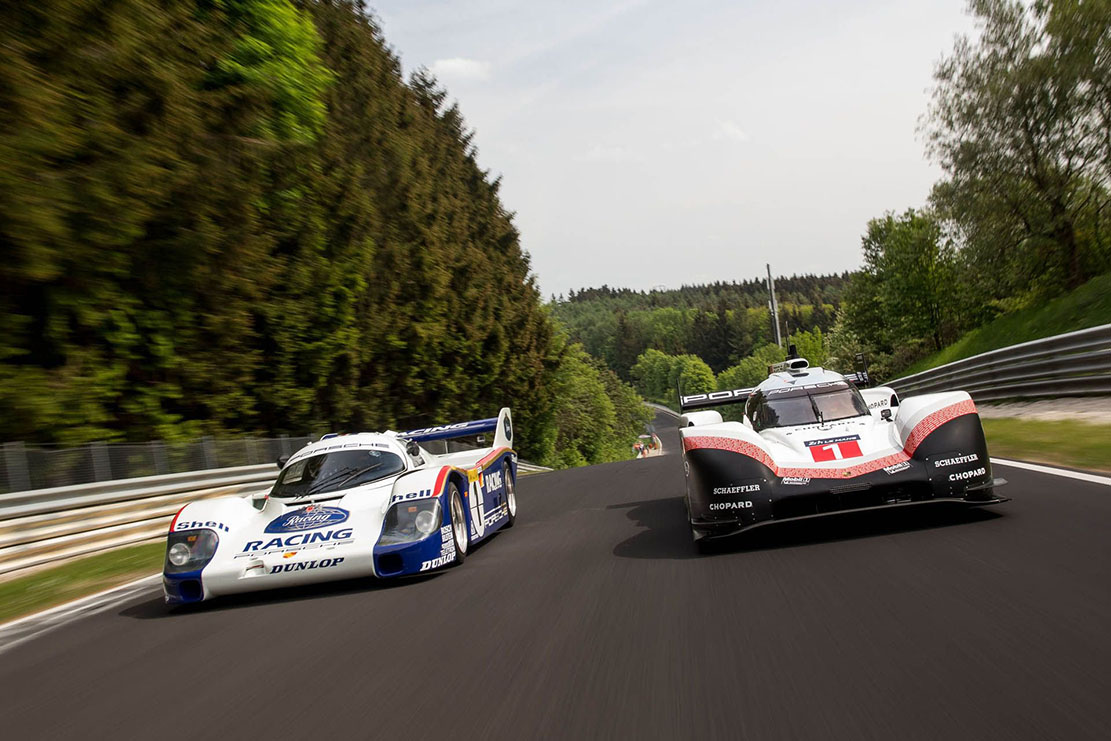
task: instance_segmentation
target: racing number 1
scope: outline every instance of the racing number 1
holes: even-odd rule
[[[846,459],[844,458],[859,457],[863,455],[858,441],[854,440],[844,441],[815,446],[809,448],[815,462],[825,462]]]

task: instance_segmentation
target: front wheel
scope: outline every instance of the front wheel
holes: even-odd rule
[[[455,563],[460,565],[464,562],[469,542],[469,535],[462,495],[454,482],[449,485],[449,502],[452,532],[455,548]]]
[[[505,475],[506,503],[508,515],[508,519],[503,527],[506,528],[512,527],[516,520],[517,506],[515,491],[515,483],[514,478],[507,470]]]

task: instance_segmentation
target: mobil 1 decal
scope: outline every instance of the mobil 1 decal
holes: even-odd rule
[[[809,441],[805,442],[815,462],[824,462],[840,460],[848,458],[859,457],[863,456],[859,443],[860,438],[857,434],[832,438]]]

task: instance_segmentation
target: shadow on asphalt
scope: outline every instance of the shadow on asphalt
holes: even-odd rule
[[[903,532],[949,527],[990,521],[1002,517],[999,513],[980,507],[969,507],[958,504],[939,503],[932,506],[898,508],[840,513],[824,517],[783,523],[757,528],[714,544],[710,555],[812,546],[830,542],[876,537]],[[640,559],[685,559],[703,557],[694,545],[687,522],[684,502],[682,496],[608,506],[607,509],[628,509],[627,517],[643,529],[615,546],[612,553],[618,557]]]
[[[350,594],[408,587],[428,581],[450,572],[457,568],[467,568],[465,563],[462,567],[452,567],[428,573],[385,579],[365,577],[222,596],[202,603],[173,607],[166,605],[161,594],[154,598],[128,607],[118,612],[119,616],[142,620],[154,620],[194,614],[216,612],[271,604],[275,605],[313,599],[323,599]],[[471,558],[497,537],[492,537],[472,545],[467,555]]]

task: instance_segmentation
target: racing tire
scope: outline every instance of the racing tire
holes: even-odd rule
[[[461,564],[465,561],[467,549],[469,545],[469,528],[466,516],[466,508],[463,503],[463,498],[456,484],[452,482],[449,486],[448,497],[453,538],[455,547],[455,564]]]
[[[513,476],[507,469],[505,478],[506,502],[508,517],[507,522],[503,525],[503,529],[512,527],[516,521],[517,506],[515,490],[515,481]]]

